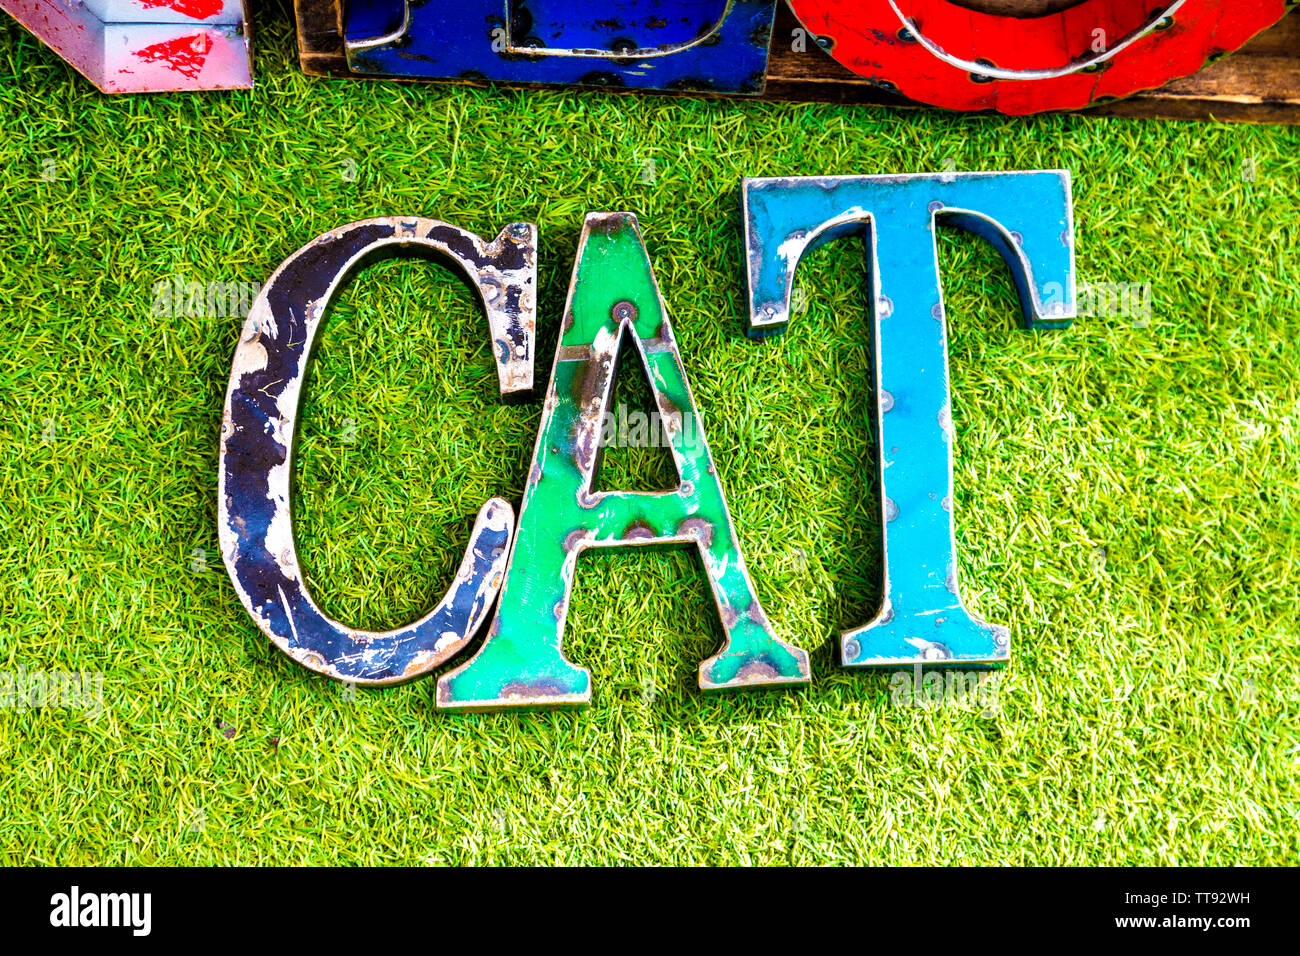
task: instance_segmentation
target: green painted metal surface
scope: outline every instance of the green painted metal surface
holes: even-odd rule
[[[699,665],[699,685],[706,690],[807,683],[810,674],[807,654],[776,637],[751,583],[636,218],[628,213],[593,213],[586,218],[515,540],[499,603],[486,640],[474,658],[438,680],[438,708],[472,710],[527,706],[574,706],[590,702],[590,673],[564,658],[562,640],[578,557],[586,548],[697,547],[725,632],[722,650]],[[681,482],[677,488],[658,492],[592,491],[593,477],[599,464],[602,427],[609,405],[621,341],[636,349],[650,382]]]

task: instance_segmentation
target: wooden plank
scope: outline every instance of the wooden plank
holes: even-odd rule
[[[294,0],[300,60],[304,72],[317,75],[350,75],[344,50],[342,31],[342,0]],[[325,69],[325,74],[315,74],[315,70],[307,68],[309,59],[318,69]]]
[[[1086,114],[1152,118],[1292,124],[1300,125],[1300,8],[1235,53],[1191,76],[1176,80],[1159,89],[1088,109]],[[809,40],[799,52],[793,39],[799,24],[784,3],[778,9],[769,58],[767,88],[760,100],[882,105],[910,109],[927,107],[882,91],[834,61]],[[295,0],[301,68],[309,75],[355,77],[348,69],[341,36],[341,0]],[[1028,0],[968,0],[967,5],[1023,4]]]

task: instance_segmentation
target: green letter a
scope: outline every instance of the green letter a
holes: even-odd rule
[[[808,655],[775,636],[751,584],[635,216],[628,213],[593,213],[586,217],[568,295],[564,320],[505,581],[487,639],[472,659],[438,680],[438,708],[464,710],[587,704],[590,700],[590,673],[564,659],[562,640],[578,555],[590,547],[698,547],[726,635],[721,651],[699,665],[699,683],[704,690],[806,683],[809,677]],[[600,492],[591,490],[623,332],[627,330],[642,359],[681,481],[677,489],[661,492]]]

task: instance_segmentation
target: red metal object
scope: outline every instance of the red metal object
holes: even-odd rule
[[[1289,3],[1281,0],[1081,0],[1050,13],[1033,15],[1034,2],[973,0],[789,0],[795,15],[838,62],[877,84],[917,101],[957,110],[991,110],[1018,115],[1083,108],[1102,100],[1127,96],[1198,71],[1207,61],[1237,48],[1284,16]],[[1016,14],[991,10],[1017,10]]]

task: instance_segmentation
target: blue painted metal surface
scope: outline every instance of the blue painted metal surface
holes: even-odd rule
[[[324,615],[310,596],[293,541],[291,510],[292,448],[301,392],[316,333],[332,299],[351,273],[380,257],[414,255],[441,259],[456,267],[478,293],[487,312],[503,397],[526,396],[532,388],[536,318],[537,229],[530,223],[513,223],[491,243],[452,225],[432,219],[382,218],[353,223],[322,235],[293,254],[273,274],[253,304],[235,352],[222,423],[218,499],[218,530],[224,562],[243,606],[276,646],[309,669],[352,683],[380,685],[400,683],[426,674],[464,647],[496,599],[512,539],[515,517],[510,502],[493,497],[481,507],[464,560],[448,592],[432,611],[408,626],[381,633],[351,628]]]
[[[1006,260],[1018,289],[1025,328],[1063,328],[1074,316],[1074,267],[1070,179],[1065,171],[1000,173],[748,179],[742,185],[749,283],[749,335],[757,337],[782,331],[789,321],[791,293],[797,265],[806,251],[847,235],[865,236],[872,289],[880,490],[884,549],[882,606],[872,622],[841,634],[841,661],[845,666],[1002,665],[1010,658],[1009,630],[977,619],[963,606],[959,592],[953,523],[952,426],[946,333],[935,233],[938,223],[962,228],[988,240]]]
[[[344,38],[350,68],[357,73],[466,80],[759,94],[763,90],[775,0],[607,0],[596,5],[585,0],[463,0],[451,4],[422,0],[353,0],[345,10]]]

